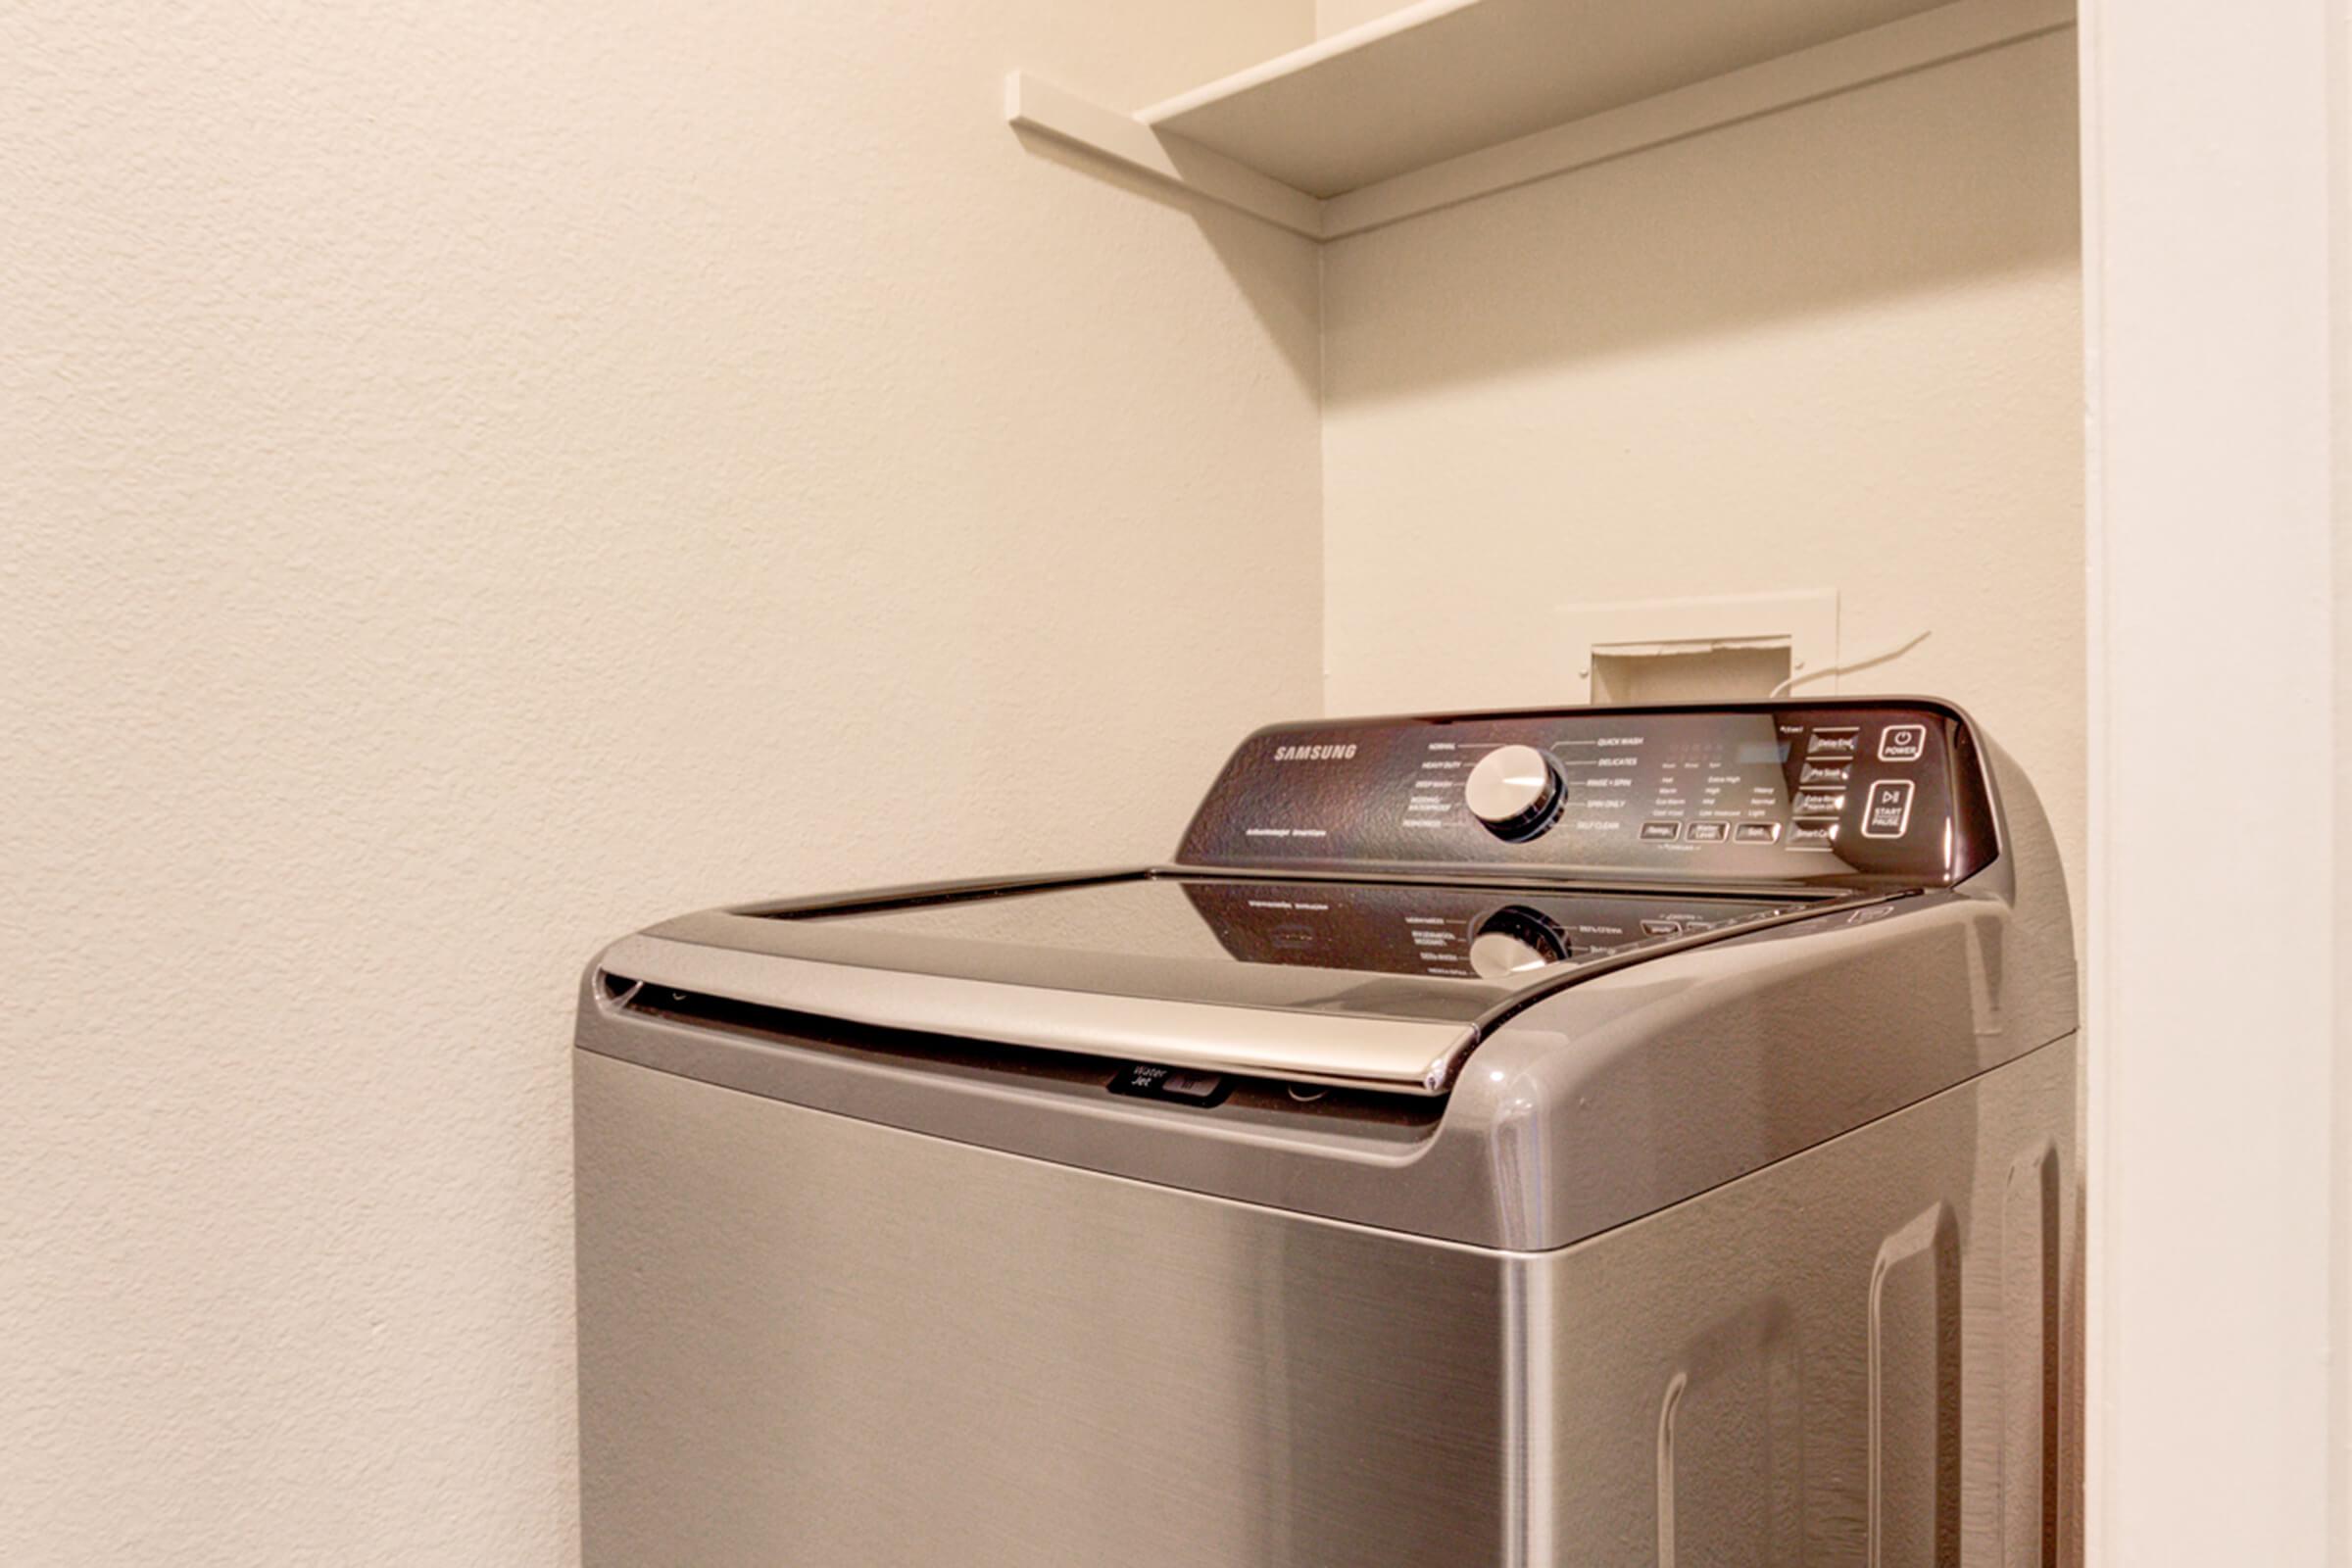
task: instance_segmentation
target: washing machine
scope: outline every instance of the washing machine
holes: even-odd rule
[[[2075,1561],[2080,1298],[2076,982],[2069,909],[2047,825],[2029,785],[1960,709],[1929,699],[1412,715],[1277,724],[1241,743],[1166,864],[885,888],[690,913],[614,942],[587,968],[574,1050],[582,1507],[587,1568],[1241,1568],[2043,1565]]]

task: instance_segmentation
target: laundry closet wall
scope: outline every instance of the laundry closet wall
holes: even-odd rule
[[[2023,763],[2043,795],[2079,894],[2083,845],[2082,369],[2075,34],[2069,27],[1335,242],[1324,253],[1327,708],[1336,712],[1556,702],[1577,673],[1561,605],[1833,588],[1840,593],[1842,655],[1863,658],[1932,632],[1910,655],[1844,680],[1842,690],[1934,693],[1963,702]],[[1323,0],[1328,23],[1381,9],[1362,0]]]
[[[1226,749],[1251,723],[1319,706],[1316,258],[1306,241],[1071,169],[1001,129],[1001,74],[1025,63],[1139,104],[1307,39],[1311,0],[984,0],[964,5],[581,2],[545,6],[27,7],[0,20],[0,659],[11,712],[0,734],[0,938],[9,954],[0,1163],[0,1561],[26,1567],[328,1563],[556,1568],[576,1559],[567,1074],[570,981],[599,943],[669,911],[799,890],[1164,854]]]

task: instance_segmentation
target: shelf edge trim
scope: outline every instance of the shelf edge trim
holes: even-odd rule
[[[1740,122],[2075,26],[2075,0],[1954,0],[1951,4],[1320,199],[1139,117],[1107,109],[1033,74],[1015,70],[1005,79],[1005,118],[1014,128],[1047,136],[1318,242],[1344,238]],[[1418,24],[1458,7],[1423,4],[1398,14]]]
[[[1088,150],[1161,181],[1179,186],[1308,238],[1323,239],[1322,201],[1184,138],[1156,131],[1134,117],[1103,108],[1037,76],[1016,70],[1005,81],[1005,117],[1010,125]]]

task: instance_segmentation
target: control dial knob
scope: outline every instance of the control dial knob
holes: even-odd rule
[[[1550,826],[1557,813],[1565,788],[1556,766],[1546,754],[1531,746],[1515,744],[1491,750],[1472,769],[1465,783],[1465,799],[1471,813],[1499,838],[1513,842],[1536,838]]]
[[[1470,944],[1469,959],[1472,969],[1483,978],[1497,981],[1564,960],[1569,955],[1569,943],[1556,924],[1537,909],[1523,906],[1509,906],[1491,914],[1480,922]]]

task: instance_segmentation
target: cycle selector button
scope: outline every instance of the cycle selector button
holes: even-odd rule
[[[1564,785],[1556,765],[1546,754],[1531,746],[1513,744],[1491,750],[1472,769],[1465,783],[1465,802],[1473,815],[1492,832],[1505,841],[1520,842],[1540,836],[1556,819],[1564,794]]]

